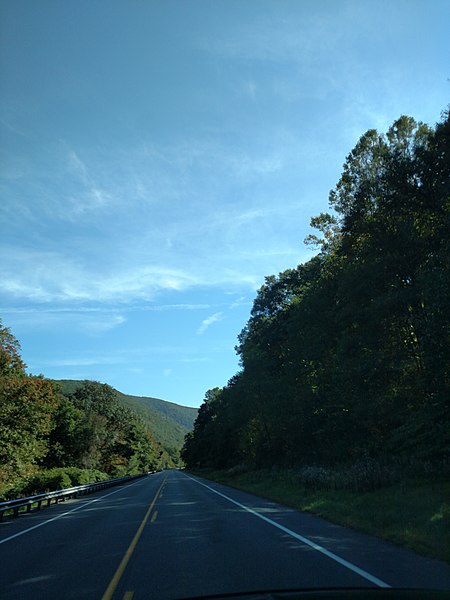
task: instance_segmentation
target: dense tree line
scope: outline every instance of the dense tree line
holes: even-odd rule
[[[0,493],[24,483],[37,473],[57,467],[61,467],[96,470],[110,477],[136,473],[158,468],[163,451],[137,414],[119,404],[114,389],[107,385],[88,381],[69,395],[62,395],[56,383],[41,376],[31,376],[26,373],[26,366],[20,357],[20,344],[7,327],[2,326],[0,321]]]
[[[192,433],[187,435],[182,455],[188,466],[223,468],[241,464],[260,466],[350,463],[362,457],[408,459],[412,457],[438,465],[449,460],[450,424],[450,124],[448,112],[434,129],[405,116],[397,120],[384,136],[371,129],[362,136],[344,163],[342,176],[329,197],[331,212],[314,218],[311,223],[320,233],[305,240],[318,246],[319,254],[303,265],[266,278],[255,299],[249,320],[238,338],[237,350],[242,368],[223,389],[208,390]]]

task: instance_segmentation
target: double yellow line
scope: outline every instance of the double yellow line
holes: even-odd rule
[[[112,579],[103,595],[101,600],[111,600],[130,559],[138,542],[144,528],[157,500],[160,495],[162,489],[167,477],[166,476],[157,491],[135,535],[123,557]]]

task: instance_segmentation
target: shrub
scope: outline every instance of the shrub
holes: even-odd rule
[[[35,495],[41,493],[74,487],[80,485],[91,483],[108,479],[108,475],[95,469],[83,469],[75,467],[67,467],[65,468],[55,468],[41,471],[14,487],[4,491],[0,500],[6,500]]]
[[[328,467],[316,465],[310,465],[290,470],[283,475],[292,482],[314,490],[343,490],[361,492],[373,490],[390,485],[400,480],[402,472],[399,466],[394,464],[386,464],[366,457],[350,465],[341,465],[334,467]]]

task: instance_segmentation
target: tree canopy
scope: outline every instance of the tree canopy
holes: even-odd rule
[[[450,426],[450,120],[447,112],[434,129],[403,115],[383,135],[371,129],[362,136],[345,161],[342,175],[329,197],[330,213],[323,213],[310,222],[321,234],[309,236],[305,242],[319,246],[319,254],[303,265],[266,278],[255,299],[248,323],[238,337],[237,351],[243,369],[223,388],[208,392],[192,433],[187,436],[182,455],[188,466],[208,466],[218,468],[244,463],[253,465],[298,464],[349,462],[363,456],[406,459],[412,456],[436,463],[449,460]]]
[[[158,467],[163,450],[137,414],[121,405],[114,390],[108,385],[95,382],[86,382],[71,394],[62,395],[57,384],[41,376],[28,375],[20,354],[20,344],[8,328],[2,326],[0,321],[0,492],[28,479],[40,471],[57,467],[65,467],[96,470],[112,477],[152,470]]]

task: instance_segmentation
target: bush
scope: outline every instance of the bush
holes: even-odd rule
[[[54,469],[43,471],[38,473],[29,479],[24,486],[21,491],[24,496],[34,495],[42,492],[51,491],[72,487],[71,479],[64,469]]]
[[[392,464],[386,464],[370,459],[362,459],[352,464],[329,467],[311,465],[289,470],[285,475],[291,482],[313,490],[344,490],[356,492],[370,491],[391,485],[399,481],[402,473],[398,465]]]
[[[428,462],[416,460],[397,462],[364,457],[351,464],[345,465],[328,466],[310,465],[284,470],[278,470],[272,469],[271,474],[274,479],[286,480],[294,484],[316,491],[320,490],[331,491],[343,490],[351,492],[367,492],[390,486],[406,479],[426,479],[435,480],[444,479],[450,475],[448,465],[444,464],[434,465]]]
[[[63,469],[70,477],[72,486],[87,484],[105,480],[109,478],[107,474],[96,469],[85,469],[74,467]]]
[[[246,465],[242,464],[238,464],[230,468],[226,471],[228,475],[238,475],[246,473],[249,471],[249,467]]]
[[[35,495],[41,493],[74,487],[80,485],[91,483],[108,479],[108,475],[95,469],[83,469],[75,467],[68,467],[66,468],[55,468],[41,471],[14,487],[4,491],[0,499],[6,500]]]

